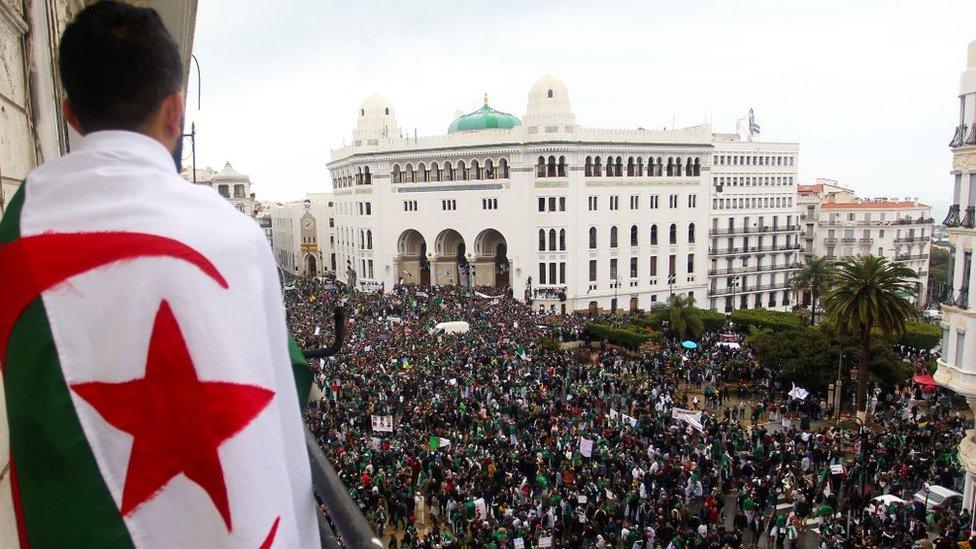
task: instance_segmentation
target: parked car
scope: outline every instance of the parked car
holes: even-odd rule
[[[925,505],[927,511],[935,509],[941,510],[949,508],[956,505],[961,505],[962,494],[950,489],[937,485],[925,484],[923,488],[914,494],[913,499]]]
[[[903,505],[907,503],[906,501],[892,494],[886,494],[884,495],[876,496],[870,501],[866,508],[869,513],[875,513],[879,507],[885,509],[893,503]]]

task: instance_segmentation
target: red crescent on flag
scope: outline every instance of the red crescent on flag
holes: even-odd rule
[[[93,232],[89,233],[51,233],[22,237],[0,247],[0,272],[5,273],[5,283],[0,285],[0,370],[5,369],[9,338],[17,320],[29,304],[43,292],[76,275],[113,263],[144,257],[168,257],[181,260],[194,265],[224,288],[228,288],[228,284],[216,267],[199,252],[176,240],[152,234],[128,232]]]

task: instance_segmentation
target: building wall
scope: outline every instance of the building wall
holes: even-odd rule
[[[716,135],[711,180],[711,193],[709,221],[709,309],[728,312],[741,308],[765,308],[789,311],[793,303],[790,281],[798,265],[799,251],[799,230],[796,199],[798,160],[798,145],[794,143],[766,143],[741,141],[737,135]]]
[[[952,255],[950,270],[952,281],[951,286],[942,297],[942,355],[935,377],[940,384],[966,397],[971,408],[976,411],[976,308],[976,297],[970,289],[974,287],[976,236],[976,39],[969,44],[967,69],[961,74],[958,101],[960,112],[950,145],[953,156],[953,162],[950,174],[953,192],[953,201],[945,221]],[[976,478],[976,439],[971,428],[959,445],[959,457],[966,471],[966,480],[963,507],[972,510],[974,502],[974,482]]]

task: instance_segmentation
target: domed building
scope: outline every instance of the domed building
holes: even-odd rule
[[[530,86],[523,119],[485,103],[478,110],[453,118],[444,135],[410,136],[400,133],[390,103],[375,95],[360,106],[352,144],[332,151],[329,167],[334,195],[336,273],[366,288],[399,283],[475,287],[491,296],[508,292],[550,311],[648,309],[677,292],[693,295],[700,305],[721,310],[758,306],[785,309],[790,305],[789,279],[797,256],[795,203],[796,143],[746,143],[737,136],[713,133],[709,125],[660,129],[593,129],[577,125],[567,85],[548,74]]]
[[[457,132],[471,131],[491,129],[500,129],[507,130],[522,125],[521,121],[513,115],[498,111],[489,106],[487,97],[486,95],[483,107],[473,112],[461,116],[455,119],[450,125],[447,131],[449,134]]]

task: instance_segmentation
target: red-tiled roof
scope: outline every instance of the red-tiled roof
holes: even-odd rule
[[[823,188],[823,184],[814,184],[808,185],[798,184],[797,189],[798,193],[802,193],[806,192],[811,193],[818,193],[822,192]]]

